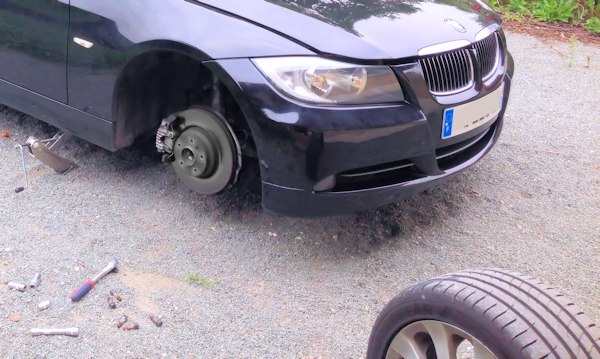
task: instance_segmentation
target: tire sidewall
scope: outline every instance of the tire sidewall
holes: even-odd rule
[[[520,348],[513,348],[510,341],[501,332],[501,328],[494,327],[491,318],[484,316],[482,312],[474,309],[459,301],[453,301],[436,293],[429,292],[427,298],[422,297],[423,293],[419,292],[411,295],[401,295],[390,302],[382,311],[377,319],[370,336],[367,354],[367,359],[378,359],[385,358],[389,346],[399,331],[414,322],[425,320],[432,320],[444,322],[455,326],[476,338],[490,349],[498,359],[514,359],[522,357]]]

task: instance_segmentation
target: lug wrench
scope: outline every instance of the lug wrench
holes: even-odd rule
[[[24,175],[25,181],[25,186],[23,187],[19,187],[15,188],[15,193],[19,193],[24,191],[28,186],[28,179],[26,166],[24,149],[24,145],[19,145],[14,146],[20,150],[20,152],[22,163],[22,167]]]

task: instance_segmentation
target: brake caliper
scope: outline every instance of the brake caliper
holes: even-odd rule
[[[162,121],[156,135],[156,148],[159,153],[163,154],[162,161],[168,163],[172,162],[174,158],[173,150],[175,141],[179,134],[172,125],[178,119],[177,115],[173,114],[163,120]]]

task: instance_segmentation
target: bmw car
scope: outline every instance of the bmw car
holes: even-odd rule
[[[364,210],[392,203],[436,185],[441,185],[485,156],[500,137],[514,69],[499,16],[480,0],[107,0],[0,0],[0,102],[113,152],[147,139],[189,189],[206,195],[217,194],[234,186],[239,179],[253,176],[259,182],[264,209],[289,216],[328,216]]]

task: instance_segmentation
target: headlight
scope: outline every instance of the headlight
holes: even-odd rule
[[[283,58],[262,58],[253,60],[259,69],[276,87],[292,97],[307,102],[326,104],[366,104],[396,102],[404,99],[401,87],[391,68],[387,66],[366,66],[350,64],[313,57],[285,57]]]

